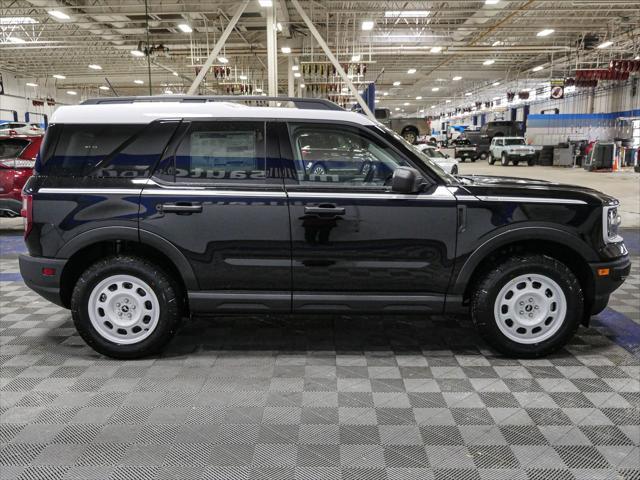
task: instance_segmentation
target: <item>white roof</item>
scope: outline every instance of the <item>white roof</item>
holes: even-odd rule
[[[146,124],[158,119],[189,118],[217,119],[222,118],[241,118],[245,119],[260,118],[287,119],[309,119],[323,121],[343,121],[355,123],[362,125],[375,125],[365,114],[336,110],[317,110],[292,108],[258,107],[229,102],[204,102],[200,103],[180,102],[160,102],[156,101],[108,104],[94,104],[67,106],[61,106],[54,112],[49,123],[100,124]]]

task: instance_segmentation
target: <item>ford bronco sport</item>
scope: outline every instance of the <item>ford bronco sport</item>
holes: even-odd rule
[[[496,177],[452,177],[430,162],[394,132],[360,114],[344,111],[328,101],[304,99],[276,99],[295,109],[256,105],[276,98],[175,97],[105,98],[59,108],[54,114],[31,179],[24,187],[25,239],[29,254],[20,257],[20,270],[27,285],[47,299],[71,310],[75,325],[82,338],[97,351],[116,358],[133,358],[157,352],[171,337],[184,317],[191,315],[256,312],[313,313],[403,313],[424,314],[469,312],[479,331],[493,347],[507,355],[530,357],[544,355],[563,346],[578,328],[606,306],[610,293],[620,286],[631,269],[628,254],[619,232],[618,200],[582,187]],[[318,136],[342,138],[335,155],[327,155],[327,144],[314,141]],[[319,157],[327,165],[325,170],[309,168]]]

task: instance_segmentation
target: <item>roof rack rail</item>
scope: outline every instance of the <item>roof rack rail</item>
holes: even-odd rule
[[[344,109],[338,105],[326,99],[274,96],[247,96],[243,95],[227,96],[200,96],[178,95],[161,95],[157,96],[144,96],[110,97],[94,98],[83,101],[80,105],[121,104],[143,102],[166,102],[189,103],[224,102],[256,102],[261,104],[274,101],[281,102],[291,102],[296,108],[303,109],[328,110],[336,110],[343,111]]]

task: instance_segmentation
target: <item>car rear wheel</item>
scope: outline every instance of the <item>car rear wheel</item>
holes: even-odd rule
[[[478,283],[472,297],[471,306],[472,318],[480,333],[490,345],[503,354],[518,357],[535,357],[545,355],[562,348],[576,331],[582,318],[584,306],[582,289],[576,277],[567,266],[553,258],[543,255],[527,255],[510,258],[487,272]]]
[[[507,155],[504,153],[502,153],[501,158],[501,165],[503,166],[507,166],[509,165],[509,161]]]
[[[311,174],[314,175],[324,175],[328,172],[323,164],[315,164],[311,170]]]
[[[138,257],[126,255],[118,255],[98,261],[82,273],[73,290],[71,301],[72,317],[77,330],[86,343],[98,352],[111,357],[125,359],[137,358],[156,353],[170,340],[176,330],[181,318],[181,314],[179,288],[165,272],[149,261]]]

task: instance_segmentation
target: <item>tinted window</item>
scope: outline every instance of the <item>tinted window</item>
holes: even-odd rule
[[[353,127],[337,127],[326,125],[296,124],[290,126],[294,156],[298,178],[301,183],[311,183],[330,186],[337,183],[346,186],[381,186],[388,185],[391,177],[397,166],[411,166],[391,148],[370,138],[367,134]]]
[[[173,176],[177,182],[186,182],[253,181],[265,179],[265,157],[264,122],[259,122],[212,123],[194,124],[186,134],[176,151]]]
[[[17,158],[23,150],[29,145],[29,141],[24,139],[19,139],[4,139],[0,140],[0,159]]]
[[[525,145],[525,140],[523,139],[506,139],[504,140],[506,145]]]
[[[105,157],[113,152],[143,126],[136,125],[63,125],[53,155],[43,162],[43,173],[58,176],[83,176],[94,169]]]

